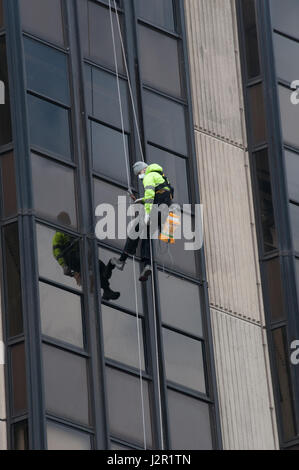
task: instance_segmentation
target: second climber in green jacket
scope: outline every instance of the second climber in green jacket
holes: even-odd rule
[[[149,225],[151,213],[154,207],[158,207],[163,204],[169,207],[173,198],[173,189],[168,179],[164,174],[163,169],[160,165],[156,164],[147,165],[145,162],[136,162],[133,166],[134,174],[143,182],[144,190],[144,196],[141,201],[144,205],[145,211],[145,217],[144,221],[145,225]],[[150,236],[141,240],[141,255],[144,268],[139,279],[142,282],[146,281],[151,274],[152,271],[150,255]],[[140,238],[133,239],[128,237],[123,251],[120,258],[112,258],[111,263],[118,269],[123,270],[126,261],[129,255],[135,255]],[[161,214],[159,214],[158,222],[160,231],[162,222],[161,218]],[[139,231],[139,225],[137,225],[136,230]]]

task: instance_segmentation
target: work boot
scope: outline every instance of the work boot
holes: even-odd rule
[[[112,258],[109,263],[112,263],[110,264],[118,269],[118,270],[123,271],[124,267],[126,263],[126,261],[119,258]]]
[[[110,289],[105,289],[103,293],[102,299],[107,301],[112,300],[117,300],[120,296],[120,292],[115,292]]]
[[[152,269],[150,265],[146,265],[143,270],[139,278],[139,281],[144,282],[146,282],[151,274],[152,273]]]

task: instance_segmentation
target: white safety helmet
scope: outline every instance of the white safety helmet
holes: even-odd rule
[[[137,162],[133,165],[134,176],[138,176],[139,173],[143,170],[147,168],[148,166],[145,162],[141,161]]]

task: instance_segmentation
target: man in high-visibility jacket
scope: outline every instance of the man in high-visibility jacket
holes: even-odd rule
[[[147,165],[145,162],[138,162],[134,164],[133,169],[134,173],[143,183],[145,193],[143,198],[137,202],[143,202],[145,209],[145,215],[144,224],[148,227],[150,220],[150,216],[154,205],[159,206],[163,204],[170,206],[173,196],[173,189],[167,178],[164,174],[163,169],[160,165],[156,164]],[[151,274],[152,270],[150,256],[150,244],[149,229],[147,239],[142,239],[141,248],[141,255],[144,267],[139,279],[142,282],[146,281]],[[123,270],[126,261],[129,255],[134,255],[136,251],[139,242],[139,238],[135,239],[128,238],[120,258],[112,258],[111,263],[120,270]],[[161,214],[159,214],[158,222],[159,224],[159,230],[161,230]],[[137,226],[135,230],[139,230],[139,226]]]

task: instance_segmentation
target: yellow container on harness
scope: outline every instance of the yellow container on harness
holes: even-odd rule
[[[172,212],[170,212],[165,222],[162,230],[160,234],[159,235],[159,240],[160,240],[166,243],[173,244],[175,243],[175,238],[174,236],[176,228],[180,226],[180,217]]]

